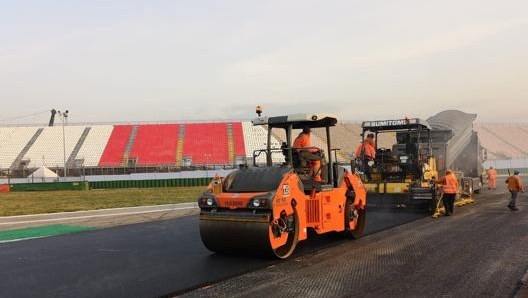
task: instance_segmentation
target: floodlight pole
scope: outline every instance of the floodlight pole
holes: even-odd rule
[[[59,109],[57,112],[62,122],[62,126],[63,142],[63,153],[64,173],[64,178],[68,177],[67,176],[66,154],[65,133],[65,124],[67,123],[68,113],[69,111],[67,110],[63,112],[62,113]]]

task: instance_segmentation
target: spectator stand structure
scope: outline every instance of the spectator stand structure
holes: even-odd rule
[[[40,166],[46,166],[63,177],[64,168],[68,168],[68,176],[79,177],[93,175],[111,175],[137,173],[167,173],[183,171],[233,169],[242,164],[252,163],[254,152],[267,144],[267,129],[261,126],[255,127],[248,121],[221,121],[217,122],[179,122],[157,123],[103,124],[78,124],[70,123],[63,129],[66,136],[63,153],[62,128],[43,125],[12,125],[0,127],[0,177],[25,177]],[[508,168],[528,169],[528,123],[475,123],[473,127],[465,126],[478,133],[485,159],[484,168],[493,166],[499,171],[499,175],[507,173]],[[332,140],[337,150],[336,161],[348,164],[359,141],[360,124],[356,122],[342,122],[337,125],[332,133]],[[377,141],[380,146],[393,143],[395,136],[381,136]],[[279,149],[284,140],[284,136],[273,135],[271,145]],[[315,129],[313,135],[313,141],[317,146],[326,147],[321,140],[319,131]],[[273,162],[279,164],[284,161],[282,156],[276,155]],[[265,163],[265,155],[256,156],[257,163]]]

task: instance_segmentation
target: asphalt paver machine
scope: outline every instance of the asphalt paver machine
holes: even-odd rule
[[[364,175],[366,189],[369,195],[369,201],[372,205],[405,207],[409,205],[424,207],[432,213],[436,206],[437,194],[434,179],[438,178],[435,158],[432,154],[431,137],[431,127],[425,120],[417,118],[406,118],[402,119],[367,121],[362,122],[362,138],[371,133],[375,135],[375,141],[376,155],[373,163],[366,163],[363,156],[357,156],[352,165],[364,174],[369,166],[370,180]],[[389,134],[390,138],[384,137],[394,141],[390,147],[381,147],[379,140],[382,134]]]

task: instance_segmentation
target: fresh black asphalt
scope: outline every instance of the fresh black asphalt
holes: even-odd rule
[[[520,278],[528,266],[528,201],[525,194],[519,198],[521,211],[514,213],[506,209],[505,190],[481,194],[474,204],[458,208],[452,218],[432,218],[419,211],[410,209],[374,208],[368,210],[366,236],[359,240],[345,240],[334,235],[319,236],[313,235],[299,245],[296,253],[290,260],[280,261],[253,257],[216,255],[204,248],[200,240],[197,215],[168,220],[134,224],[72,234],[0,244],[0,297],[92,297],[142,297],[149,298],[181,295],[191,297],[245,297],[244,293],[257,297],[245,287],[237,289],[247,276],[263,276],[264,281],[259,288],[267,297],[308,297],[312,294],[322,294],[308,285],[322,287],[318,282],[309,281],[311,277],[303,274],[305,262],[314,263],[307,274],[322,264],[332,265],[318,269],[324,275],[325,268],[334,268],[328,272],[333,283],[340,282],[344,273],[335,274],[335,270],[346,272],[339,264],[372,266],[371,270],[387,273],[380,277],[376,274],[357,274],[358,285],[340,288],[343,292],[324,291],[325,297],[351,297],[360,290],[367,297],[375,297],[372,293],[381,294],[375,285],[394,291],[389,297],[411,297],[434,290],[448,295],[431,297],[464,297],[450,294],[449,287],[470,274],[481,274],[502,282],[486,288],[487,297],[513,297]],[[400,277],[397,270],[416,279],[421,278],[413,273],[413,267],[383,266],[376,263],[379,258],[367,257],[370,263],[364,264],[353,257],[365,257],[376,251],[375,246],[390,252],[393,244],[428,240],[429,244],[414,244],[410,247],[418,252],[421,262],[419,268],[424,280],[418,282],[422,290],[413,292],[411,284],[399,288],[387,281]],[[274,286],[266,280],[269,273],[286,274],[288,283],[295,288],[295,276],[304,281],[302,293],[289,290],[272,291]],[[457,270],[445,271],[440,280],[430,281],[440,264],[448,264],[451,257],[450,250],[454,254],[458,251],[469,255],[456,261],[456,267],[464,268],[462,277],[456,277]],[[390,262],[404,262],[416,265],[413,254],[400,248],[391,253],[404,254],[403,260],[396,258]],[[329,253],[334,252],[341,257],[347,257],[348,262],[333,260]],[[468,269],[475,261],[479,264],[478,269],[486,272],[474,272]],[[464,233],[450,243],[445,236],[454,237],[459,233]],[[440,244],[453,246],[444,252]],[[464,243],[464,237],[470,237],[471,245]],[[495,276],[493,270],[504,275],[499,279]],[[482,292],[467,297],[484,297]],[[517,261],[508,263],[506,255]],[[468,282],[483,282],[472,277]],[[343,255],[343,246],[351,255]],[[519,259],[519,254],[524,254],[524,260]],[[513,228],[515,233],[507,233]],[[471,230],[474,225],[478,230]],[[498,291],[490,290],[499,287]]]

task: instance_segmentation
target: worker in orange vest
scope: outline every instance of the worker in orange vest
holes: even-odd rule
[[[510,191],[511,195],[510,203],[506,206],[509,208],[513,211],[519,210],[516,206],[516,200],[518,196],[519,192],[525,193],[525,189],[523,185],[519,176],[519,172],[518,170],[514,170],[514,174],[508,177],[505,182],[506,182],[508,190]]]
[[[441,184],[443,193],[442,198],[445,209],[445,216],[449,216],[453,214],[454,208],[454,203],[459,186],[458,179],[450,169],[448,169],[443,177],[436,181],[437,184]]]
[[[496,184],[497,172],[491,165],[487,172],[488,188],[488,189],[492,190],[495,190],[496,188]]]
[[[369,133],[364,141],[360,144],[358,146],[355,153],[355,158],[361,161],[361,167],[365,174],[367,181],[371,181],[371,174],[370,167],[374,165],[375,153],[374,133]]]
[[[309,163],[311,169],[311,173],[314,177],[314,181],[318,182],[322,182],[321,173],[321,161],[323,157],[319,149],[312,146],[311,137],[311,131],[310,127],[306,126],[294,141],[293,146],[297,151],[299,153],[299,157]]]

